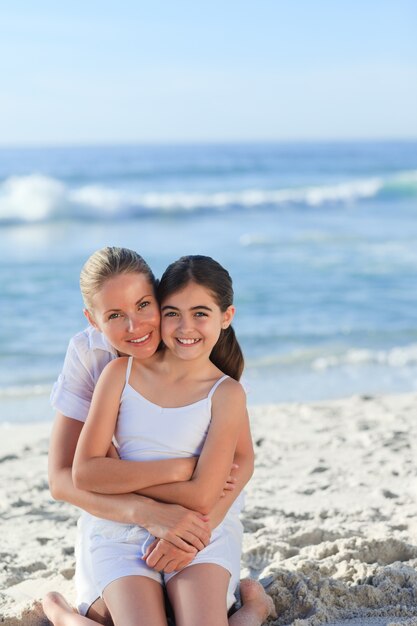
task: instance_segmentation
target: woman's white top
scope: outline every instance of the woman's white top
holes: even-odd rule
[[[118,356],[116,351],[110,344],[102,333],[91,326],[77,334],[70,340],[67,351],[62,371],[54,385],[51,393],[50,400],[52,407],[66,416],[80,421],[85,422],[88,414],[94,389],[98,379],[105,366],[112,360]]]

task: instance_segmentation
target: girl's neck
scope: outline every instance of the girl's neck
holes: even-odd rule
[[[176,379],[193,378],[197,379],[209,377],[215,373],[216,368],[212,362],[205,356],[190,360],[180,359],[169,350],[165,348],[154,355],[158,359],[152,359],[152,364],[149,359],[145,364],[153,366],[156,362],[166,376],[174,376]]]

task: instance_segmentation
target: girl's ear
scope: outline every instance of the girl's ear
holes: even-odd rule
[[[84,308],[83,311],[84,315],[92,326],[98,330],[100,330],[92,315],[88,309]]]
[[[233,318],[235,314],[235,307],[232,305],[230,305],[223,314],[222,329],[225,329],[229,327],[232,322]]]

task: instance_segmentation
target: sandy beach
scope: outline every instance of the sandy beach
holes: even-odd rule
[[[243,520],[245,531],[241,575],[259,578],[275,601],[278,617],[269,623],[278,626],[288,624],[315,626],[320,623],[377,626],[401,624],[417,625],[417,468],[414,442],[417,436],[416,404],[417,394],[379,397],[359,396],[341,400],[307,404],[257,406],[250,409],[257,461],[255,474],[248,488]],[[47,481],[47,449],[50,423],[32,425],[0,425],[0,502],[2,523],[0,589],[0,621],[9,626],[47,623],[37,602],[48,590],[59,590],[73,602],[74,544],[77,510],[66,504],[54,502],[50,496]]]

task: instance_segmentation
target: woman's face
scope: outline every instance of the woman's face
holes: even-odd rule
[[[127,354],[139,359],[146,359],[154,354],[160,342],[160,315],[159,306],[155,296],[153,287],[145,274],[132,272],[119,275],[106,280],[100,290],[92,297],[93,306],[91,311],[84,310],[86,316],[90,323],[104,334],[112,346],[121,354]]]

